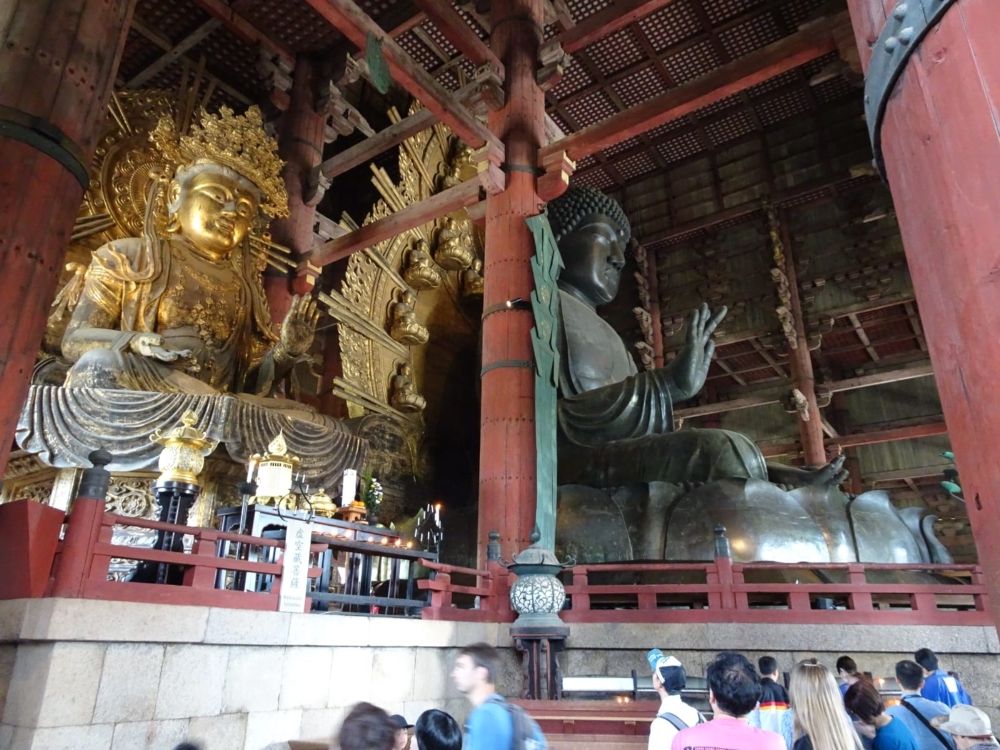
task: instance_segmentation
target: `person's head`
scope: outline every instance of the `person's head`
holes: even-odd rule
[[[735,717],[743,717],[753,710],[760,699],[761,687],[759,679],[753,666],[744,655],[732,652],[722,652],[707,666],[706,675],[709,688],[709,700],[715,712]]]
[[[394,750],[407,750],[410,745],[410,738],[409,729],[413,726],[407,722],[406,718],[398,714],[390,716],[390,720],[393,724],[396,730],[394,748]]]
[[[855,715],[864,723],[874,726],[878,717],[885,712],[885,706],[881,696],[874,684],[866,680],[859,679],[849,687],[844,697],[844,704],[848,710]]]
[[[499,657],[496,649],[485,643],[475,643],[461,648],[456,660],[451,675],[456,688],[465,695],[470,696],[483,692],[493,692],[499,661]]]
[[[838,675],[847,682],[852,683],[859,679],[860,676],[855,661],[850,656],[842,655],[836,660],[836,667]]]
[[[778,664],[776,659],[772,656],[763,656],[758,659],[758,668],[761,676],[775,678],[778,676]]]
[[[661,656],[654,665],[652,680],[654,688],[662,694],[673,695],[680,695],[686,685],[686,673],[681,663],[674,656]]]
[[[929,648],[922,648],[914,653],[914,661],[921,666],[926,676],[938,670],[939,666],[938,656]]]
[[[810,737],[813,747],[834,750],[856,750],[861,747],[860,741],[843,709],[843,703],[833,675],[826,667],[813,660],[805,660],[796,664],[790,676],[789,693],[796,724],[801,733]]]
[[[414,735],[416,739],[417,750],[461,750],[463,741],[461,729],[456,721],[451,715],[436,709],[431,709],[421,714],[416,722]]]
[[[384,710],[369,703],[362,702],[355,705],[343,720],[337,739],[340,750],[393,750],[396,737],[397,728]]]
[[[621,274],[625,264],[624,253],[631,235],[630,225],[619,203],[593,188],[570,188],[561,196],[548,204],[549,219],[564,265],[558,280],[559,286],[573,290],[595,306],[606,304],[614,299],[618,292]]]
[[[898,682],[903,689],[911,691],[919,691],[924,683],[924,672],[922,667],[918,663],[908,660],[903,660],[896,663],[895,668],[895,675]]]
[[[995,742],[992,732],[991,722],[988,715],[976,707],[965,705],[958,705],[951,709],[946,721],[938,727],[941,731],[951,734],[955,741],[958,750],[967,750],[977,744],[987,742]]]

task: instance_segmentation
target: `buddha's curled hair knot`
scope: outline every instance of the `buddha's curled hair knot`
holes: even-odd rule
[[[555,241],[559,242],[576,228],[584,217],[594,214],[604,214],[617,224],[625,244],[629,241],[631,234],[630,222],[618,202],[596,189],[588,187],[570,187],[563,195],[548,204],[548,214]]]

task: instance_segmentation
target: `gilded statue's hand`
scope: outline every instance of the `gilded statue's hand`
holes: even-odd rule
[[[703,303],[700,307],[694,309],[690,314],[686,331],[685,343],[678,355],[668,366],[676,391],[672,396],[677,400],[689,399],[696,395],[704,386],[715,349],[715,344],[711,337],[717,327],[727,314],[727,308],[723,306],[713,314],[708,305]]]
[[[313,341],[316,327],[320,313],[314,299],[308,296],[301,296],[296,295],[292,301],[291,307],[282,324],[280,332],[280,347],[283,353],[293,357],[301,355],[308,351]]]
[[[166,332],[165,336],[155,333],[141,333],[134,336],[129,343],[130,349],[137,354],[164,362],[173,362],[180,358],[189,358],[192,353],[191,344],[193,335],[195,343],[199,340],[197,334],[193,328],[185,328]]]

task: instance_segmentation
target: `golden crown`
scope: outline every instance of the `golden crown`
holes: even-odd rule
[[[278,154],[277,142],[265,132],[262,116],[258,107],[251,105],[243,115],[235,115],[229,107],[221,107],[217,116],[201,111],[200,124],[192,124],[188,134],[179,136],[173,118],[162,117],[150,135],[150,139],[173,169],[202,161],[215,162],[232,169],[253,183],[261,192],[260,211],[272,217],[288,216],[288,198],[281,172],[283,163]]]

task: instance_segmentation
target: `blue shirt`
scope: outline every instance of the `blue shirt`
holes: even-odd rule
[[[472,711],[467,720],[465,741],[463,746],[464,750],[510,750],[513,740],[513,724],[507,708],[499,701],[490,699],[481,704]]]
[[[919,750],[918,745],[904,723],[893,718],[887,725],[876,729],[876,736],[873,744],[874,750]]]
[[[469,716],[466,723],[463,750],[511,750],[514,740],[514,724],[511,711],[501,695],[495,694],[474,709]],[[525,737],[526,747],[533,747],[545,750],[547,744],[544,736],[533,719],[525,714],[525,728],[531,736]]]
[[[928,727],[923,724],[909,709],[902,705],[898,705],[887,708],[887,713],[907,727],[915,740],[919,750],[944,750],[941,742]],[[940,702],[928,700],[915,693],[908,693],[903,696],[904,700],[915,709],[929,722],[936,717],[949,714],[949,707]],[[951,747],[955,747],[954,741],[949,733],[941,732]]]
[[[923,697],[932,701],[937,701],[951,707],[961,704],[972,705],[972,701],[958,679],[950,675],[944,669],[939,669],[926,677],[924,685],[920,692]]]

